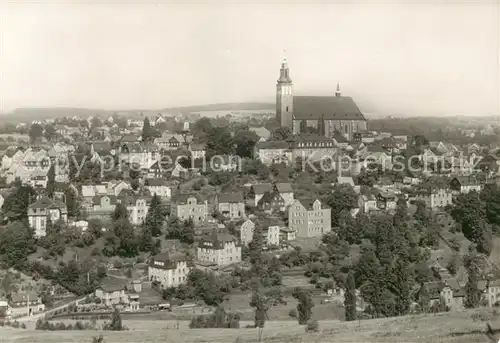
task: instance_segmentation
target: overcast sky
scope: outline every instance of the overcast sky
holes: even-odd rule
[[[146,4],[129,3],[43,4],[0,4],[0,110],[9,111],[17,107],[52,107],[59,106],[113,109],[156,108],[224,102],[274,101],[275,85],[285,48],[296,95],[332,95],[339,80],[343,95],[351,95],[364,111],[388,114],[428,115],[433,114],[498,114],[500,86],[499,13],[498,0],[465,3],[457,1],[426,3],[381,0],[370,2],[294,3],[290,1],[269,4],[213,2]]]

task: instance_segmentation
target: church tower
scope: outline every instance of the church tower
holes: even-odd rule
[[[292,81],[289,75],[289,70],[286,57],[283,57],[283,60],[281,66],[279,79],[277,80],[276,93],[276,117],[279,124],[280,122],[281,127],[288,127],[293,131],[293,86]]]

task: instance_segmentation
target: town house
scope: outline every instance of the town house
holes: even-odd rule
[[[211,263],[221,266],[241,262],[241,247],[235,237],[227,233],[222,233],[214,232],[213,234],[203,237],[197,247],[197,252],[198,260],[202,262]]]
[[[289,145],[287,141],[266,141],[262,142],[259,142],[255,145],[254,150],[254,158],[260,160],[264,164],[269,166],[273,164],[279,164],[284,163],[287,165],[292,162],[292,152]]]
[[[470,176],[458,176],[453,178],[450,182],[450,189],[453,191],[460,193],[468,193],[472,191],[480,192],[482,188],[482,187],[481,183],[477,179]]]
[[[189,146],[189,152],[190,150],[192,160],[201,159],[205,159],[206,153],[206,148],[205,144],[203,144],[191,143]]]
[[[112,214],[115,210],[117,201],[116,200],[116,196],[112,195],[96,195],[90,200],[92,201],[82,208],[86,213],[88,215],[88,219],[99,219],[104,220],[109,219]]]
[[[162,288],[176,287],[186,283],[188,275],[192,268],[191,261],[183,254],[179,252],[168,252],[168,251],[159,254],[153,257],[148,267],[148,277],[150,281],[155,281],[160,283]]]
[[[216,195],[215,200],[217,211],[227,218],[232,219],[237,219],[245,217],[245,206],[243,194],[240,192],[235,192],[231,193],[224,193]]]
[[[125,195],[127,196],[119,196],[118,201],[125,205],[128,211],[130,223],[134,225],[139,225],[143,224],[146,218],[149,208],[149,203],[152,198],[148,196],[144,196],[136,195],[131,196]]]
[[[447,189],[441,188],[439,189],[430,189],[423,191],[419,192],[415,197],[416,200],[422,201],[426,204],[426,208],[433,210],[441,209],[447,206],[452,204],[452,192]]]
[[[378,209],[388,211],[395,210],[397,205],[397,199],[394,193],[393,192],[381,190],[377,193],[376,197],[377,205]]]
[[[170,198],[171,196],[171,189],[168,185],[168,181],[166,179],[160,178],[148,178],[145,182],[145,189],[149,190],[149,191],[151,195],[155,195],[155,194],[162,198]]]
[[[465,292],[463,288],[459,286],[455,280],[449,280],[445,281],[436,281],[425,283],[418,292],[418,299],[421,301],[427,300],[429,308],[442,304],[446,306],[452,311],[460,310],[464,308],[464,304]]]
[[[172,202],[172,214],[180,220],[185,221],[191,219],[195,225],[201,225],[206,221],[208,213],[208,205],[207,201],[203,199],[197,194],[179,194]]]
[[[128,280],[111,277],[107,277],[102,280],[100,285],[95,289],[95,296],[101,300],[101,303],[108,307],[121,304],[129,304],[129,298],[126,293]]]
[[[14,318],[18,317],[31,316],[37,313],[43,312],[45,310],[45,306],[42,302],[42,299],[36,293],[30,292],[28,293],[20,293],[12,294],[9,302],[8,300],[8,310],[10,317]]]
[[[288,215],[288,227],[296,232],[296,237],[302,238],[319,237],[331,231],[331,209],[326,207],[318,200],[313,201],[310,199],[304,199],[300,200],[296,199],[291,206],[290,204]]]
[[[46,235],[46,230],[47,220],[50,219],[52,223],[54,223],[60,220],[66,223],[67,221],[67,208],[65,204],[59,200],[55,200],[51,199],[46,196],[43,196],[33,203],[28,206],[28,219],[30,227],[35,230],[35,237],[41,237]]]
[[[247,220],[241,225],[240,230],[240,241],[242,245],[247,246],[251,242],[253,238],[253,234],[255,227],[255,222],[254,224],[252,220]]]
[[[262,198],[266,192],[274,193],[278,193],[282,197],[283,201],[283,205],[285,208],[293,203],[294,199],[294,193],[292,187],[290,183],[278,183],[274,184],[268,183],[263,183],[261,184],[256,184],[251,186],[248,194],[247,195],[247,205],[252,206],[258,206],[259,202]]]

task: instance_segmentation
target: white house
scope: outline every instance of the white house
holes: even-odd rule
[[[67,208],[65,204],[58,200],[53,200],[45,196],[39,199],[35,202],[28,206],[28,219],[30,227],[34,229],[36,237],[41,237],[46,235],[46,228],[48,217],[52,223],[62,220],[63,222],[67,222]]]
[[[148,277],[150,281],[155,281],[160,282],[162,288],[176,287],[182,284],[186,283],[188,275],[192,268],[191,263],[185,255],[179,252],[169,252],[167,251],[153,257],[149,266],[148,267]]]
[[[150,194],[153,195],[155,194],[162,198],[171,198],[171,189],[168,185],[168,181],[166,179],[160,178],[150,178],[145,181],[145,189],[149,190]]]
[[[220,233],[214,232],[213,234],[201,239],[197,249],[198,260],[204,262],[212,263],[221,266],[241,262],[241,247],[235,237],[226,233]]]

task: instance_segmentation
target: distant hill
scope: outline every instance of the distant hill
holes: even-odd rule
[[[211,111],[230,111],[253,110],[270,110],[275,109],[275,103],[256,103],[252,102],[250,103],[224,103],[203,105],[191,106],[179,107],[165,108],[160,111],[173,112],[188,113],[192,112]]]
[[[18,122],[31,121],[37,119],[53,119],[57,118],[78,116],[82,117],[86,117],[98,115],[100,116],[104,115],[108,115],[114,112],[100,109],[76,108],[71,108],[61,107],[59,108],[18,108],[13,111],[2,117],[2,119],[11,122]]]
[[[270,110],[275,108],[275,103],[259,103],[251,102],[249,103],[226,103],[202,105],[166,108],[157,110],[151,109],[110,110],[83,108],[53,107],[55,108],[18,108],[13,111],[2,116],[2,120],[13,122],[21,122],[32,121],[36,119],[53,119],[57,118],[78,116],[83,117],[96,116],[109,116],[116,112],[125,113],[149,112],[156,111],[161,112],[184,113],[208,111],[230,111],[253,110]]]

